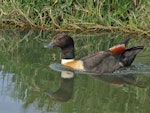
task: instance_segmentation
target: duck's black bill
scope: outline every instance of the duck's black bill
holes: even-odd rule
[[[53,42],[49,43],[49,44],[44,46],[44,48],[51,48],[55,46],[55,44],[56,43]]]

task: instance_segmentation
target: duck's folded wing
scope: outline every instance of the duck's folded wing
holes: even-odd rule
[[[111,51],[103,51],[96,53],[82,58],[81,60],[83,61],[83,64],[86,71],[100,73],[107,73],[112,72],[120,67],[119,62],[113,55]]]

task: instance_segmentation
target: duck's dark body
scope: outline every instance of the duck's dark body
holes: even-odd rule
[[[144,48],[143,46],[139,46],[127,49],[125,47],[126,44],[128,43],[129,39],[127,39],[119,44],[109,49],[109,50],[97,52],[97,53],[89,55],[80,59],[81,60],[74,60],[75,55],[74,54],[74,43],[73,39],[69,36],[63,33],[60,33],[55,36],[53,40],[49,45],[45,46],[46,48],[54,46],[61,48],[62,52],[61,58],[66,61],[61,64],[70,67],[74,69],[80,70],[97,73],[111,73],[119,69],[119,68],[131,65],[137,54]],[[69,60],[72,59],[71,61]],[[67,61],[68,60],[70,61]]]
[[[81,58],[81,59],[84,63],[83,64],[86,71],[98,73],[108,73],[112,72],[116,70],[120,67],[122,66],[120,65],[118,60],[114,57],[111,51],[101,51],[103,52],[99,52],[95,54],[91,55],[90,55],[86,57]]]

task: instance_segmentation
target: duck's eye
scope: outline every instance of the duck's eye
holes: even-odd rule
[[[64,38],[59,38],[58,41],[60,41]]]

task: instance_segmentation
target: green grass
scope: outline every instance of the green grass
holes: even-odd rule
[[[113,0],[115,1],[109,0],[95,0],[95,2],[91,0],[92,1],[86,0],[35,0],[37,1],[29,0],[16,0],[18,1],[12,0],[3,0],[0,4],[0,25],[1,27],[6,26],[12,26],[43,29],[57,31],[79,31],[83,32],[84,31],[97,32],[101,30],[105,30],[112,31],[116,32],[121,31],[138,35],[145,35],[149,37],[150,37],[150,30],[149,32],[150,26],[150,4],[149,0]]]

